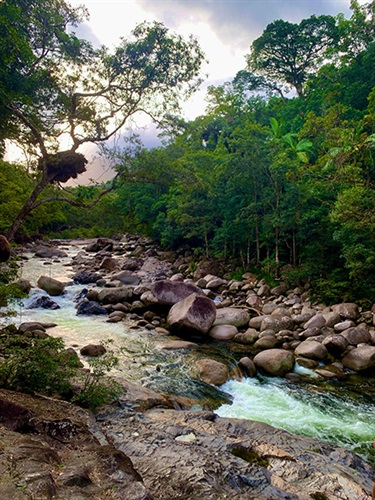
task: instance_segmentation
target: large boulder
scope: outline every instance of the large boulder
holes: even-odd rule
[[[371,337],[371,336],[368,330],[364,327],[359,326],[354,328],[350,328],[342,332],[341,335],[347,340],[349,344],[353,345],[357,345],[362,343],[366,343],[370,341]]]
[[[357,304],[353,303],[340,303],[342,304],[337,304],[333,306],[332,305],[332,310],[338,314],[343,318],[346,319],[350,319],[355,320],[359,318],[360,314],[359,308]]]
[[[127,300],[132,297],[132,289],[123,285],[122,287],[110,288],[105,288],[99,291],[97,299],[100,303],[105,304],[116,304]]]
[[[289,351],[282,349],[268,349],[257,354],[254,358],[254,363],[257,368],[264,372],[268,375],[275,376],[283,376],[289,372],[293,370],[295,362],[294,355]]]
[[[249,312],[245,309],[230,307],[223,307],[225,308],[218,309],[217,312],[215,321],[214,325],[223,325],[221,324],[232,325],[238,327],[240,327],[248,325],[250,318]]]
[[[170,310],[167,319],[171,331],[182,333],[196,332],[195,333],[205,334],[209,331],[215,320],[216,314],[216,308],[214,302],[210,299],[201,295],[197,295],[193,293],[173,306]]]
[[[65,286],[64,283],[61,282],[53,278],[46,276],[42,276],[38,279],[37,283],[38,287],[42,289],[52,296],[58,296],[62,294],[64,290]]]
[[[204,296],[203,291],[198,287],[191,283],[178,282],[174,281],[166,280],[162,280],[156,282],[153,287],[152,292],[156,299],[159,305],[172,306],[183,300],[192,294]]]
[[[58,258],[67,257],[67,253],[64,251],[58,248],[51,246],[43,246],[39,248],[38,248],[36,252],[35,251],[35,256],[41,258],[51,258],[55,257]]]
[[[357,371],[361,371],[375,366],[375,346],[362,345],[353,349],[347,354],[343,357],[342,362],[345,367]]]
[[[270,315],[264,317],[261,323],[260,330],[263,331],[271,329],[276,333],[282,330],[292,330],[294,327],[294,320],[288,316]]]
[[[77,315],[108,315],[108,311],[96,301],[84,300],[78,305],[77,310]]]
[[[197,361],[195,365],[197,370],[197,374],[199,379],[206,383],[218,386],[223,385],[227,380],[229,375],[229,371],[226,365],[220,362],[216,361],[212,359],[202,359]]]
[[[102,279],[102,276],[90,270],[83,270],[78,272],[72,277],[73,281],[77,283],[84,284],[95,283],[101,279]]]
[[[28,309],[40,308],[53,310],[60,309],[60,305],[58,304],[49,297],[47,296],[40,296],[35,299],[28,305]]]
[[[4,262],[8,260],[10,258],[11,252],[10,244],[9,243],[5,236],[1,235],[0,236],[0,262]]]

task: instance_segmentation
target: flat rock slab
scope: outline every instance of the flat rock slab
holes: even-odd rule
[[[313,498],[339,498],[349,500],[369,500],[372,486],[373,469],[356,455],[350,452],[313,439],[296,436],[262,423],[239,419],[218,418],[212,412],[192,411],[158,410],[154,409],[140,415],[133,413],[131,420],[125,409],[123,415],[108,415],[104,420],[106,434],[112,442],[129,456],[142,476],[146,485],[158,499],[172,499],[179,498],[199,500],[217,500],[221,499],[260,500],[270,499],[309,500]],[[194,435],[194,439],[184,438],[182,443],[180,436]]]

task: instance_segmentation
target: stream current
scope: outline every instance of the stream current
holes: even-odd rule
[[[119,359],[119,364],[115,371],[123,377],[157,391],[201,399],[213,399],[219,406],[214,412],[223,417],[242,418],[260,421],[291,432],[316,438],[355,451],[373,464],[375,460],[372,444],[375,437],[375,376],[365,377],[353,374],[343,381],[324,380],[301,368],[296,369],[303,377],[302,382],[296,383],[284,379],[267,377],[245,378],[240,381],[230,380],[218,390],[190,377],[193,355],[189,352],[159,350],[156,344],[165,339],[145,329],[133,329],[127,322],[109,323],[101,316],[77,316],[75,298],[85,286],[70,283],[73,271],[70,265],[71,259],[88,243],[83,241],[60,246],[69,256],[58,259],[39,259],[30,254],[24,254],[29,259],[22,262],[21,277],[29,280],[33,286],[30,297],[24,300],[14,321],[18,324],[25,321],[54,322],[57,326],[48,330],[48,334],[64,338],[66,347],[73,347],[77,350],[90,343],[105,342]],[[37,288],[36,282],[42,274],[69,283],[63,295],[52,299],[61,307],[54,310],[28,307],[35,298],[46,293]],[[227,362],[235,364],[234,355],[228,355],[223,343],[213,343],[201,346],[196,350],[200,356],[208,355],[227,358]]]

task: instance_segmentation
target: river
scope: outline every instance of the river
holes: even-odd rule
[[[84,286],[69,284],[63,296],[52,298],[60,305],[60,309],[52,310],[27,308],[37,295],[45,293],[35,286],[40,275],[48,275],[56,279],[69,282],[73,273],[70,263],[72,258],[88,243],[83,241],[61,247],[69,256],[58,259],[38,259],[31,254],[24,254],[29,259],[24,261],[21,270],[21,277],[29,279],[34,287],[30,295],[19,307],[15,322],[32,321],[53,322],[59,325],[47,332],[63,338],[67,347],[74,347],[77,351],[88,343],[106,342],[119,358],[120,363],[116,370],[131,380],[137,380],[147,387],[186,396],[211,397],[223,403],[215,410],[219,416],[241,418],[261,421],[294,433],[314,437],[355,451],[374,464],[375,460],[372,444],[375,437],[375,377],[350,376],[344,381],[328,381],[312,376],[311,372],[299,368],[304,381],[295,383],[285,379],[264,377],[246,378],[240,381],[230,380],[219,389],[209,387],[190,377],[190,355],[179,351],[162,351],[155,348],[159,339],[157,335],[145,329],[132,329],[129,323],[109,323],[100,316],[77,316],[74,299]],[[208,347],[223,353],[223,344],[212,344]],[[207,350],[207,346],[202,345],[200,349]]]

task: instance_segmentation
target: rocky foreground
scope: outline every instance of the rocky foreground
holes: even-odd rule
[[[219,418],[212,411],[180,411],[172,408],[190,406],[167,395],[158,394],[124,382],[124,394],[117,405],[105,409],[94,419],[89,413],[63,402],[2,392],[0,410],[2,441],[0,494],[4,498],[51,498],[202,499],[246,498],[251,499],[369,499],[374,470],[359,457],[345,450],[307,438],[297,437],[264,424],[244,420]],[[209,384],[221,385],[231,376],[255,376],[257,371],[271,375],[297,378],[293,370],[296,363],[314,370],[321,377],[344,377],[353,370],[364,374],[375,367],[375,336],[373,311],[363,311],[355,304],[338,304],[330,308],[310,301],[308,290],[296,288],[290,291],[283,283],[272,289],[252,275],[246,274],[239,280],[231,280],[216,262],[201,262],[197,266],[189,252],[163,253],[145,239],[129,236],[120,241],[100,239],[90,244],[72,260],[75,281],[88,285],[87,295],[78,303],[77,314],[104,314],[110,322],[132,321],[134,325],[165,336],[160,349],[194,349],[195,342],[213,339],[232,345],[240,345],[248,354],[239,360],[236,369],[208,356],[197,361],[193,375]],[[46,307],[53,307],[53,297],[63,293],[65,285],[43,276],[37,284],[49,293],[51,300]],[[35,249],[36,255],[47,258],[63,256],[62,250],[51,246]],[[34,325],[35,330],[41,331],[42,325]],[[99,355],[92,346],[92,354]]]

